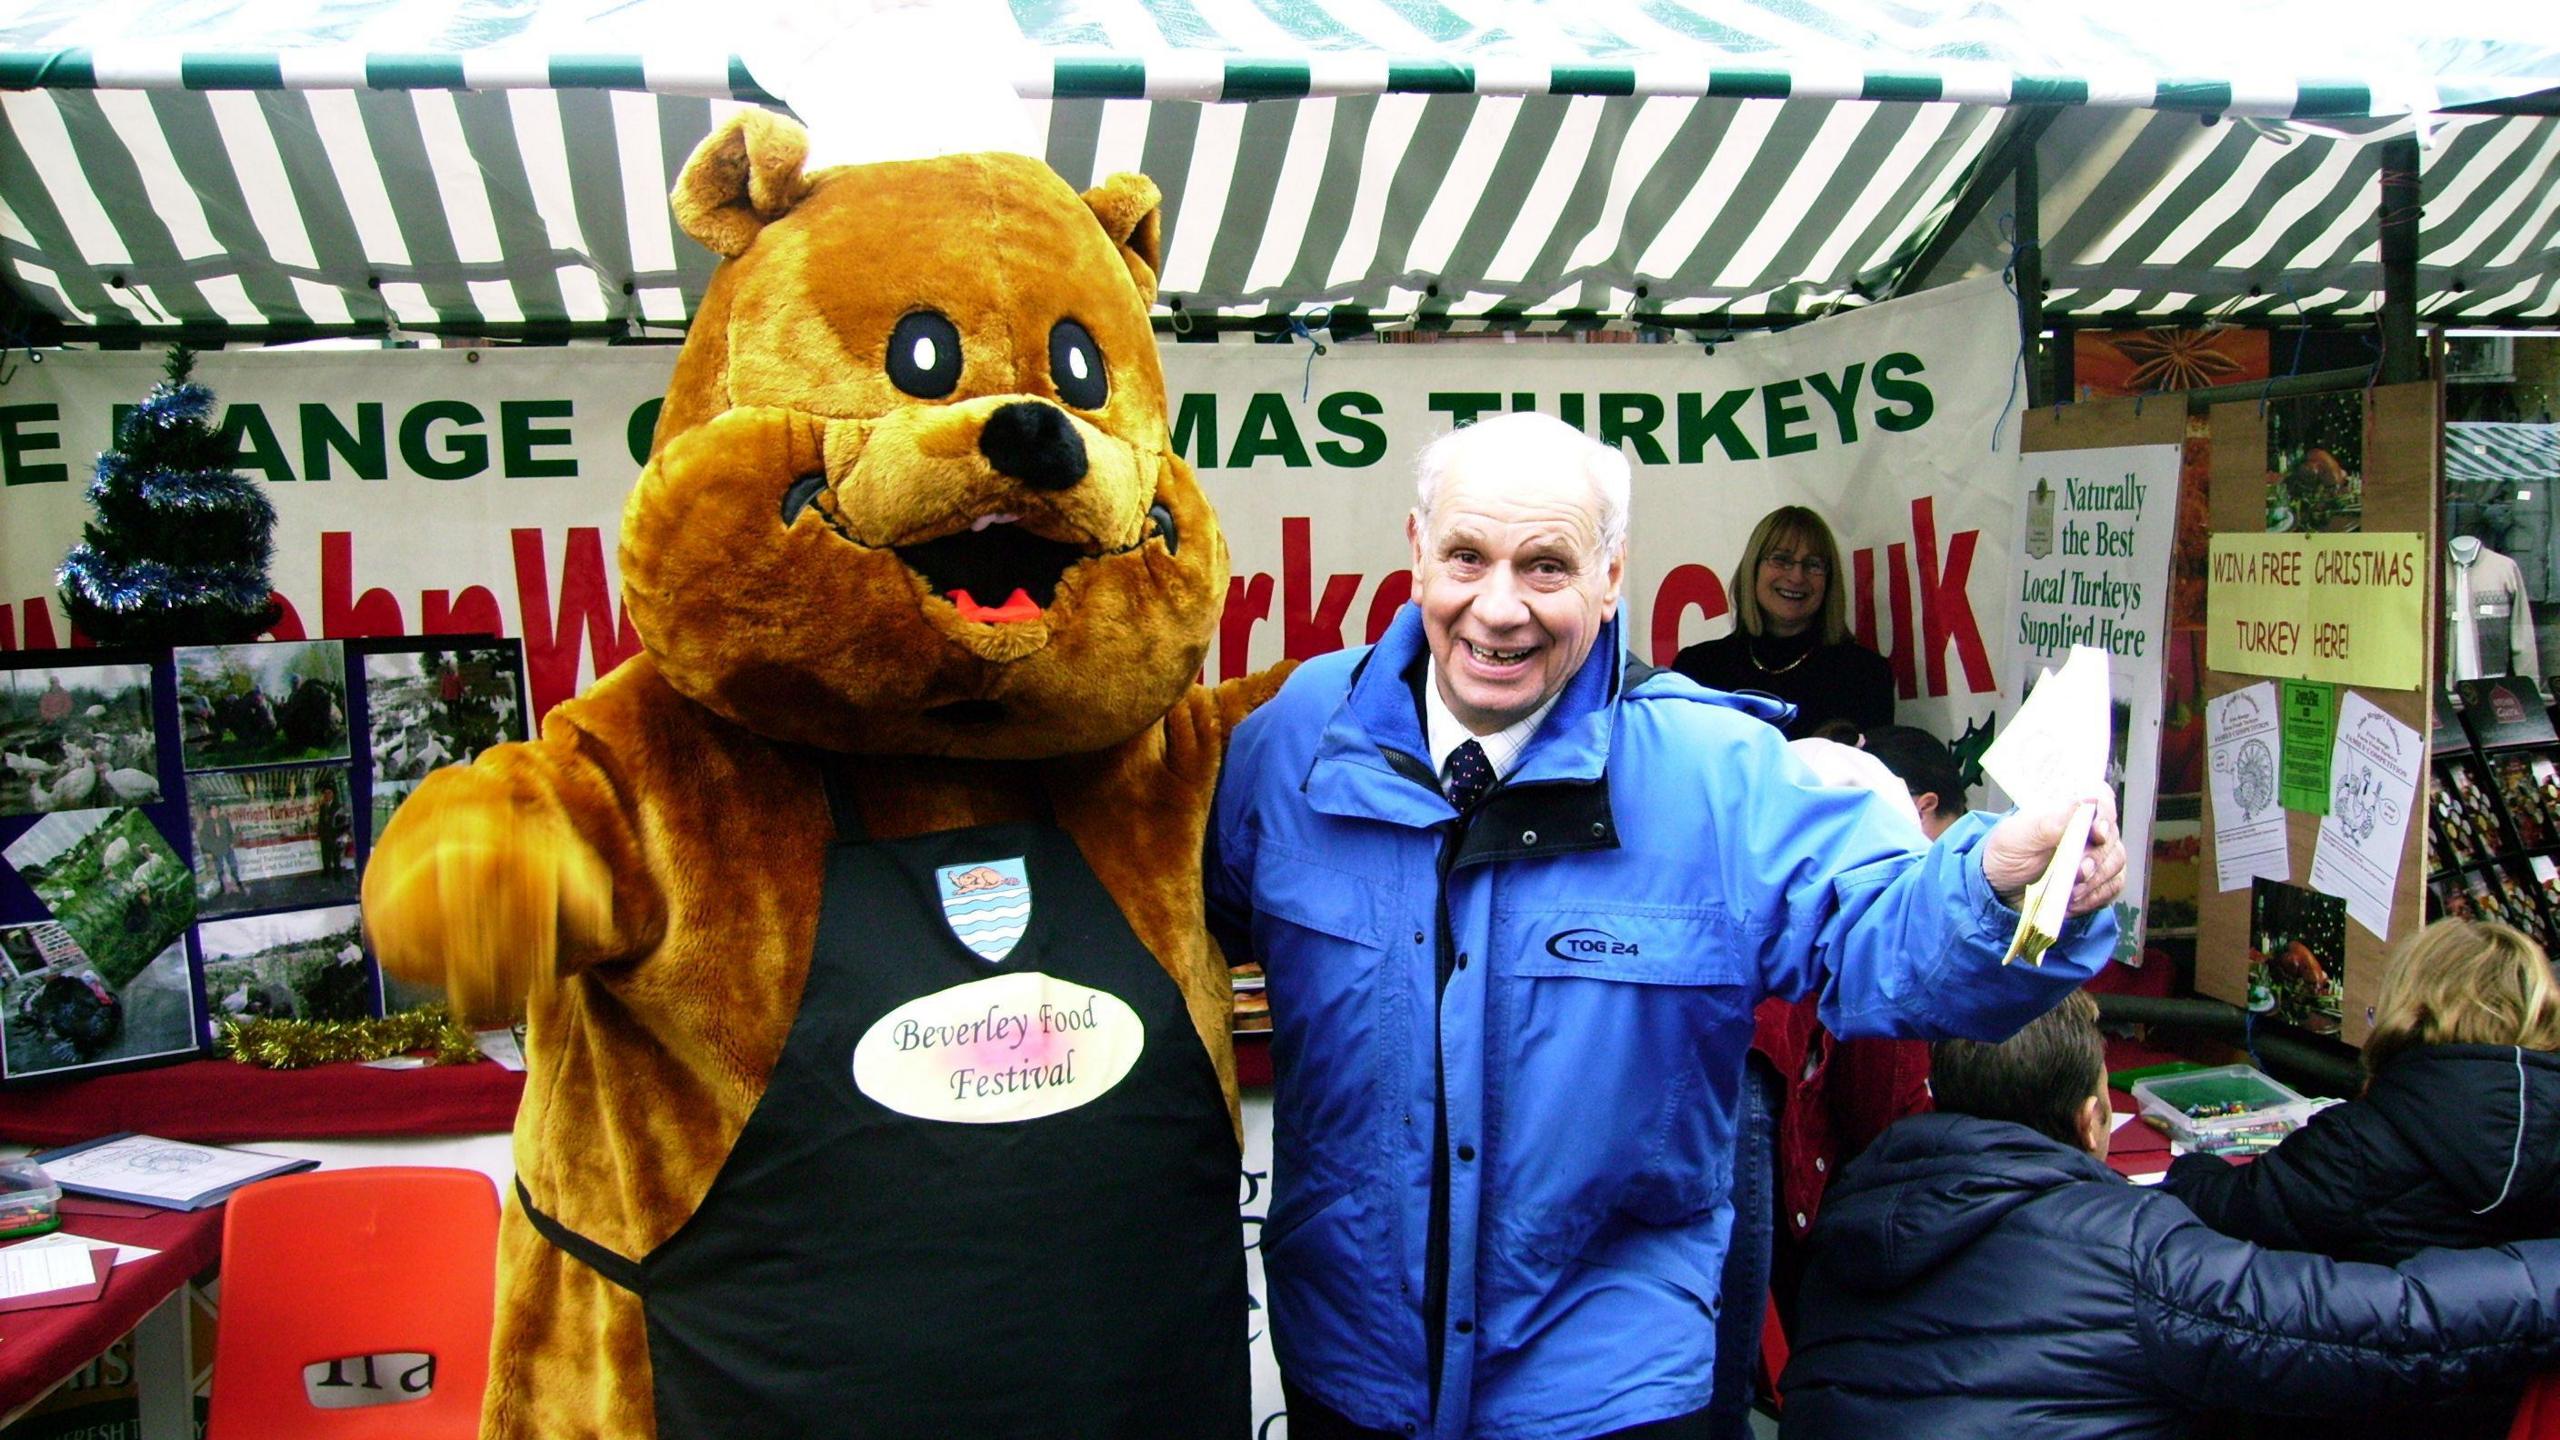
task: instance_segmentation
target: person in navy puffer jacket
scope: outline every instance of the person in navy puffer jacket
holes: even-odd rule
[[[2361,1102],[2327,1109],[2254,1163],[2236,1167],[2207,1154],[2180,1157],[2162,1184],[2215,1230],[2270,1246],[2390,1264],[2432,1246],[2470,1246],[2560,1235],[2560,1053],[2560,994],[2543,947],[2505,925],[2449,920],[2430,926],[2409,942],[2388,972],[2361,1059],[2369,1079]]]
[[[2560,1240],[2423,1253],[2392,1268],[2267,1249],[2214,1232],[2172,1195],[2131,1185],[2103,1164],[2111,1129],[2094,1001],[2079,993],[2002,1044],[1943,1041],[1931,1053],[1938,1113],[1899,1121],[1838,1179],[1814,1230],[1792,1361],[1782,1380],[1786,1440],[1862,1440],[1866,1437],[2174,1437],[2190,1435],[2211,1410],[2342,1417],[2508,1383],[2560,1359]]]
[[[2387,972],[2362,1060],[2369,1080],[2360,1102],[2328,1108],[2251,1165],[2235,1166],[2209,1155],[2187,1155],[2174,1162],[2163,1186],[2217,1231],[2264,1245],[2382,1263],[2398,1262],[2430,1246],[2465,1247],[2560,1236],[2560,1053],[2560,993],[2543,947],[2508,926],[2448,919],[2425,929],[2404,946]],[[2502,1434],[2516,1391],[2506,1386],[2422,1417],[2378,1417],[2378,1430],[2444,1436]]]

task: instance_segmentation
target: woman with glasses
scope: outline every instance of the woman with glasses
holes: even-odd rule
[[[1721,1281],[1715,1381],[1707,1432],[1711,1440],[1747,1440],[1762,1348],[1762,1321],[1773,1299],[1783,1315],[1791,1308],[1800,1242],[1812,1223],[1831,1172],[1892,1119],[1927,1108],[1925,1045],[1883,1040],[1838,1041],[1824,1028],[1811,999],[1763,1001],[1755,1011],[1754,1039],[1739,1111],[1732,1194],[1737,1215]],[[1809,508],[1786,505],[1764,516],[1750,534],[1731,585],[1737,620],[1732,634],[1681,650],[1672,668],[1710,689],[1768,694],[1798,707],[1785,733],[1799,740],[1828,725],[1864,731],[1891,723],[1895,684],[1888,663],[1847,636],[1844,599],[1834,582],[1841,564],[1837,543],[1825,522]]]
[[[1838,584],[1840,553],[1830,528],[1811,508],[1789,505],[1766,514],[1751,533],[1731,585],[1737,626],[1727,637],[1682,648],[1673,663],[1674,670],[1711,689],[1771,695],[1798,707],[1787,736],[1801,739],[1834,722],[1845,722],[1860,732],[1893,722],[1894,678],[1885,659],[1848,636],[1845,598]]]

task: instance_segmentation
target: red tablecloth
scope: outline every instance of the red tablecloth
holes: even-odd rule
[[[88,1213],[93,1204],[127,1213],[144,1207],[108,1204],[65,1196],[63,1229],[83,1236],[156,1249],[161,1253],[114,1267],[99,1299],[85,1303],[0,1313],[0,1416],[35,1400],[132,1329],[158,1304],[215,1263],[219,1254],[224,1207],[191,1212],[151,1210],[141,1215]]]
[[[2127,1090],[2111,1088],[2109,1092],[2111,1107],[2117,1114],[2137,1116],[2114,1129],[2108,1164],[2122,1174],[2136,1178],[2164,1173],[2171,1160],[2167,1136],[2138,1117],[2138,1106]],[[2105,1064],[2110,1073],[2144,1068],[2189,1058],[2178,1054],[2112,1035],[2105,1041]]]
[[[258,1140],[473,1134],[509,1131],[522,1093],[523,1074],[492,1063],[394,1070],[344,1063],[288,1071],[270,1070],[226,1060],[205,1060],[12,1091],[0,1100],[0,1140],[39,1147],[74,1143],[125,1130],[216,1145]]]
[[[2110,1103],[2116,1114],[2135,1116],[2116,1127],[2107,1161],[2110,1167],[2130,1178],[2141,1178],[2164,1173],[2172,1160],[2167,1136],[2139,1118],[2133,1097],[2126,1091],[2110,1089]]]

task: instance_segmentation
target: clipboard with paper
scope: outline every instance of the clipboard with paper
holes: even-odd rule
[[[2008,727],[1983,755],[1983,768],[2022,811],[2043,810],[2077,800],[2045,871],[2027,887],[2019,903],[2022,918],[2002,963],[2021,961],[2040,965],[2043,952],[2059,937],[2097,806],[2084,799],[2103,783],[2111,727],[2109,674],[2106,653],[2093,647],[2073,646],[2060,669],[2041,674]]]

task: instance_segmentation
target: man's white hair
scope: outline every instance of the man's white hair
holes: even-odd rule
[[[1601,552],[1608,557],[1623,554],[1628,536],[1632,470],[1622,454],[1555,418],[1539,412],[1513,412],[1463,426],[1429,444],[1418,457],[1417,491],[1419,510],[1427,535],[1447,473],[1462,461],[1473,466],[1497,465],[1519,469],[1551,468],[1582,473],[1594,494]]]

